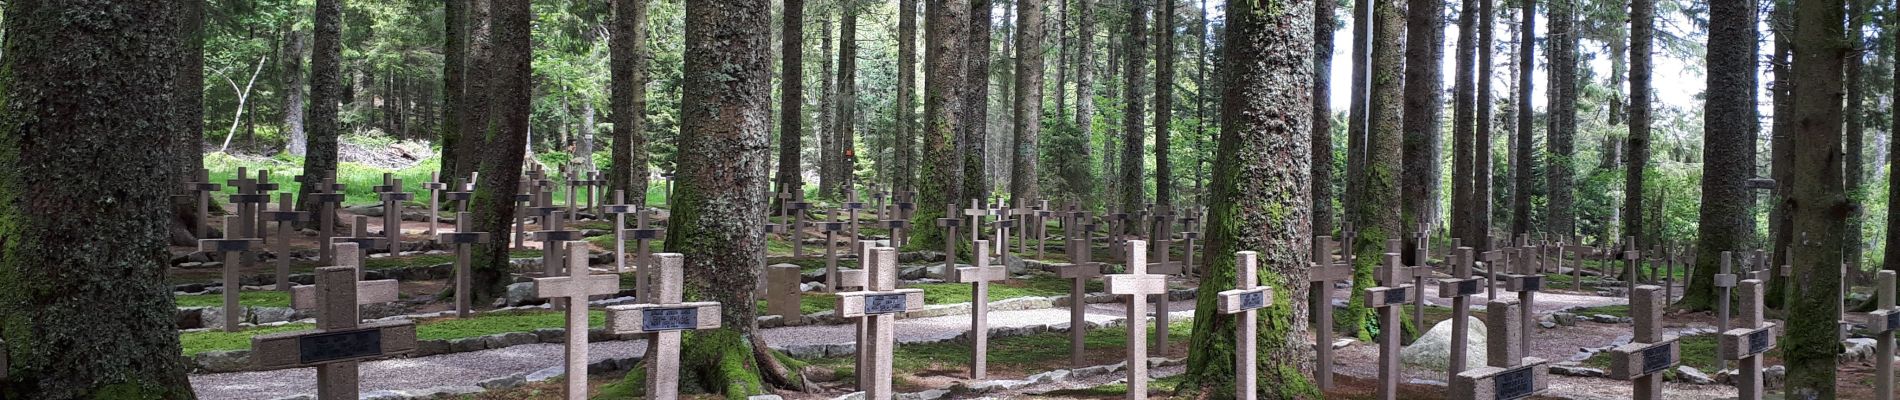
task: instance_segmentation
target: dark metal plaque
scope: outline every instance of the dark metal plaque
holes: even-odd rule
[[[266,194],[235,194],[229,196],[229,201],[232,203],[245,203],[249,204],[264,203],[269,202],[270,195]]]
[[[296,222],[306,220],[305,216],[306,214],[302,212],[286,211],[278,211],[276,212],[265,212],[264,215],[269,221],[278,222]]]
[[[533,200],[533,195],[529,194],[518,194],[514,197],[516,202],[529,202]]]
[[[906,310],[908,301],[906,294],[886,294],[865,296],[864,303],[864,314],[888,314],[902,312]]]
[[[270,183],[261,183],[254,185],[253,189],[259,192],[266,192],[275,191],[280,188],[280,184]]]
[[[372,187],[372,192],[378,193],[395,192],[400,190],[400,188],[394,186],[388,185],[377,185]]]
[[[1887,316],[1887,320],[1886,324],[1889,331],[1900,329],[1900,311],[1889,312]]]
[[[330,203],[342,203],[345,199],[345,195],[342,193],[317,193],[310,196],[317,202]]]
[[[1264,306],[1264,292],[1259,291],[1252,292],[1241,294],[1240,299],[1240,307],[1243,309],[1257,309]]]
[[[536,237],[542,241],[575,241],[582,240],[581,231],[563,230],[561,231],[539,231],[535,232]]]
[[[1474,295],[1480,292],[1479,281],[1476,279],[1466,279],[1458,282],[1455,295],[1460,296],[1467,296]]]
[[[331,361],[383,355],[381,335],[381,328],[351,331],[322,333],[299,337],[298,342],[299,362],[306,365],[317,364]]]
[[[413,194],[406,192],[395,192],[391,193],[383,193],[381,197],[382,201],[408,201],[413,199]]]
[[[444,195],[444,199],[448,201],[464,201],[472,198],[472,192],[446,192]]]
[[[1384,304],[1402,304],[1407,303],[1408,297],[1408,291],[1403,288],[1395,288],[1397,287],[1388,289],[1384,293]]]
[[[652,332],[663,331],[686,330],[695,329],[698,325],[697,318],[698,312],[697,308],[658,308],[643,310],[643,330]]]
[[[836,232],[844,230],[844,223],[840,222],[825,222],[818,225],[824,230],[830,232]]]
[[[1654,374],[1667,369],[1673,365],[1675,360],[1671,351],[1673,346],[1665,344],[1656,346],[1643,350],[1643,375],[1647,375]]]
[[[1760,354],[1769,350],[1772,331],[1766,329],[1752,332],[1748,336],[1748,354]]]
[[[443,233],[439,235],[440,242],[446,244],[470,244],[486,242],[487,237],[485,233],[475,232],[460,232],[456,233]]]
[[[253,241],[245,239],[220,239],[215,241],[217,247],[217,251],[222,252],[239,252],[248,251],[251,247]]]
[[[1536,386],[1534,371],[1534,366],[1522,366],[1502,373],[1494,377],[1494,388],[1496,399],[1505,400],[1514,400],[1528,397],[1534,394]]]
[[[659,235],[662,230],[658,229],[635,229],[630,230],[633,240],[653,240],[658,239]]]
[[[1521,278],[1522,282],[1521,291],[1541,291],[1543,287],[1544,277],[1540,275],[1534,275]]]

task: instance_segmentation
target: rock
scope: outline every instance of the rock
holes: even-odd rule
[[[204,320],[203,315],[205,311],[205,307],[188,307],[186,308],[179,308],[176,312],[176,323],[178,329],[195,329],[204,327]]]
[[[1405,364],[1424,367],[1434,370],[1441,371],[1448,369],[1451,349],[1452,331],[1452,320],[1445,320],[1435,325],[1425,334],[1401,351],[1401,359]],[[1482,321],[1474,317],[1467,317],[1468,322],[1465,353],[1468,366],[1476,366],[1485,365],[1486,356],[1486,327]]]
[[[827,288],[825,284],[817,282],[811,282],[807,283],[801,283],[800,288],[801,292],[823,292]]]
[[[506,305],[511,307],[524,305],[539,304],[545,303],[545,299],[541,299],[536,296],[534,283],[525,283],[516,283],[508,285],[504,298],[506,301]]]
[[[552,367],[546,368],[527,374],[524,379],[529,382],[539,382],[555,378],[565,374],[565,365],[557,365]]]
[[[270,400],[317,400],[314,395],[306,394],[298,394],[300,395],[285,396],[272,399]]]
[[[934,400],[943,398],[951,393],[949,390],[941,389],[933,389],[912,393],[901,393],[894,396],[894,400]]]
[[[925,278],[928,271],[927,267],[923,265],[908,265],[901,268],[899,274],[899,279],[909,280],[913,280]]]
[[[855,392],[834,398],[833,400],[865,400],[865,393],[861,391]]]
[[[1027,377],[1024,379],[1038,384],[1043,384],[1066,381],[1072,373],[1068,370],[1056,370],[1037,374]]]
[[[1539,321],[1539,326],[1545,329],[1549,329],[1553,328],[1557,326],[1555,322],[1549,320]]]
[[[1781,387],[1786,377],[1786,368],[1782,365],[1773,365],[1763,369],[1762,374],[1764,387],[1770,389]]]
[[[1025,273],[1028,269],[1026,264],[1022,258],[1009,254],[1005,254],[1003,258],[1003,262],[1006,268],[1006,272],[1011,275],[1015,275]],[[1012,242],[1011,246],[1015,246]]]
[[[234,351],[213,351],[201,353],[193,357],[196,364],[204,371],[214,373],[237,372],[249,370],[252,365],[248,357],[250,350],[236,350]]]
[[[497,349],[521,345],[539,343],[540,341],[536,334],[525,332],[513,332],[484,336],[485,344],[488,349]]]
[[[450,352],[451,348],[447,340],[421,340],[417,342],[417,350],[414,356],[417,357],[445,354]]]
[[[1600,369],[1585,367],[1579,365],[1565,364],[1556,364],[1550,366],[1550,373],[1555,375],[1579,377],[1594,378],[1598,378],[1607,377],[1607,372]]]
[[[793,358],[806,360],[825,357],[825,345],[789,345],[778,349],[780,351]]]
[[[250,311],[256,323],[260,324],[277,322],[290,321],[301,319],[298,311],[292,308],[272,307],[251,307]]]
[[[492,390],[498,390],[514,388],[526,384],[526,378],[524,374],[513,374],[511,375],[480,381],[477,385],[485,389]]]
[[[1853,363],[1870,362],[1875,359],[1875,351],[1877,344],[1876,339],[1864,338],[1850,338],[1842,342],[1844,350],[1839,361],[1841,363]]]
[[[783,317],[778,315],[764,315],[756,318],[759,327],[768,329],[771,328],[776,328],[783,325]]]
[[[1551,315],[1553,321],[1558,325],[1569,327],[1576,325],[1577,320],[1577,316],[1574,314],[1562,312]]]
[[[1679,366],[1676,370],[1676,381],[1684,383],[1702,385],[1714,384],[1715,380],[1698,369],[1691,366]]]
[[[1332,346],[1334,350],[1339,350],[1354,344],[1358,342],[1353,339],[1337,339],[1333,342]]]
[[[485,340],[480,337],[474,337],[470,338],[461,338],[449,340],[450,350],[451,353],[459,353],[486,350],[486,345]]]
[[[756,395],[750,396],[745,400],[784,400],[781,396],[773,394],[769,394],[767,395]]]
[[[801,272],[800,274],[802,282],[823,282],[826,274],[825,269],[821,268]]]

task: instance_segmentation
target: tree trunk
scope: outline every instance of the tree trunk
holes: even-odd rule
[[[1402,168],[1402,141],[1403,100],[1401,71],[1405,66],[1401,64],[1406,10],[1396,1],[1375,3],[1370,90],[1368,109],[1371,124],[1366,142],[1365,186],[1361,192],[1367,194],[1398,193]],[[1349,332],[1369,341],[1377,324],[1371,317],[1372,310],[1364,306],[1364,289],[1375,286],[1373,272],[1383,261],[1387,240],[1407,236],[1401,223],[1401,206],[1396,195],[1370,195],[1354,201],[1362,209],[1356,214],[1357,240],[1352,246],[1356,257],[1352,295],[1348,311],[1341,319],[1347,323]]]
[[[1575,233],[1575,218],[1572,207],[1574,203],[1574,163],[1572,159],[1576,125],[1578,78],[1578,31],[1576,22],[1581,0],[1552,0],[1549,5],[1551,23],[1548,31],[1550,47],[1548,54],[1550,58],[1549,73],[1549,127],[1547,132],[1549,159],[1547,179],[1547,214],[1545,232],[1561,237],[1573,237]]]
[[[613,164],[607,175],[610,190],[623,190],[629,204],[646,205],[650,163],[646,130],[646,106],[649,57],[647,45],[649,0],[613,0],[614,17],[610,43],[611,94],[610,117],[614,123],[610,156]],[[790,179],[797,180],[799,127],[798,112],[800,75],[788,70],[785,111],[789,121],[785,125],[791,134],[789,139],[792,149],[790,163],[794,172]],[[802,46],[788,46],[787,65],[801,60],[792,52],[800,50]],[[802,5],[802,0],[787,0],[788,7]],[[788,8],[788,18],[796,11],[802,18],[802,10]],[[786,25],[803,28],[802,23]]]
[[[340,101],[341,70],[341,0],[318,0],[315,4],[313,19],[313,34],[310,75],[310,101],[308,151],[305,156],[298,195],[299,209],[313,212],[319,209],[310,195],[317,192],[322,180],[337,169],[340,131],[337,108]]]
[[[304,97],[305,75],[303,69],[303,61],[305,52],[304,33],[300,30],[289,30],[287,34],[284,50],[282,72],[284,80],[284,86],[281,90],[284,96],[284,133],[287,138],[287,151],[292,155],[302,157],[307,154],[308,144],[304,124]]]
[[[1855,49],[1845,61],[1845,92],[1846,100],[1843,119],[1845,137],[1843,145],[1845,193],[1860,193],[1864,179],[1865,125],[1863,121],[1866,82],[1864,78],[1864,52],[1859,49],[1864,41],[1863,33],[1867,13],[1866,0],[1848,0],[1848,40]],[[1858,196],[1848,196],[1849,211],[1846,220],[1843,262],[1849,284],[1853,281],[1851,277],[1861,272],[1863,240],[1861,206]]]
[[[0,175],[0,239],[0,271],[9,290],[0,291],[0,326],[4,326],[9,377],[0,381],[0,392],[11,398],[62,400],[103,398],[194,399],[177,335],[170,285],[164,281],[169,260],[165,250],[173,221],[171,196],[179,189],[181,160],[199,158],[199,133],[181,121],[202,111],[182,89],[193,73],[159,66],[193,65],[201,40],[191,21],[201,18],[200,2],[129,2],[26,2],[7,4],[5,54],[0,83],[9,93],[0,113],[0,166],[9,172]],[[58,186],[40,186],[49,178],[59,178]],[[131,152],[123,146],[136,143],[146,148]]]
[[[821,84],[819,126],[820,151],[819,190],[820,197],[836,192],[837,180],[838,151],[836,118],[837,106],[837,87],[835,77],[833,51],[835,43],[831,31],[832,21],[828,16],[820,21],[821,57]]]
[[[1474,56],[1478,44],[1476,30],[1479,8],[1476,0],[1462,0],[1458,13],[1458,39],[1455,52],[1455,68],[1453,88],[1453,149],[1452,214],[1450,221],[1452,237],[1463,239],[1464,244],[1475,245],[1481,240],[1470,228],[1472,214],[1474,169],[1476,121],[1475,108],[1480,106],[1475,100],[1476,68]]]
[[[958,150],[959,133],[964,122],[964,86],[967,82],[965,57],[971,20],[967,13],[972,10],[968,0],[926,1],[925,64],[929,70],[925,77],[923,140],[924,146],[923,157],[920,161],[919,197],[916,211],[911,222],[911,238],[906,241],[908,249],[931,249],[944,243],[944,233],[936,223],[937,219],[958,217],[945,214],[945,207],[954,208],[963,197],[960,193],[963,175]]]
[[[1225,397],[1224,389],[1235,385],[1236,319],[1217,315],[1218,292],[1236,287],[1237,251],[1259,251],[1259,284],[1275,287],[1273,299],[1256,324],[1256,381],[1262,399],[1321,398],[1309,378],[1313,363],[1306,334],[1306,281],[1312,234],[1308,211],[1309,138],[1314,114],[1309,103],[1325,99],[1313,98],[1314,30],[1282,28],[1314,22],[1312,2],[1289,3],[1268,10],[1261,0],[1240,0],[1229,3],[1222,69],[1226,77],[1222,107],[1222,126],[1210,193],[1205,270],[1195,315],[1185,388],[1198,388],[1207,397]],[[1330,34],[1329,26],[1319,25],[1320,34]],[[1253,229],[1260,226],[1274,226],[1282,229]]]
[[[1794,242],[1793,281],[1803,283],[1789,286],[1788,315],[1808,317],[1789,319],[1783,357],[1788,372],[1785,390],[1790,399],[1835,399],[1840,341],[1836,316],[1841,312],[1843,248],[1845,221],[1854,212],[1844,190],[1841,161],[1843,66],[1853,44],[1844,28],[1843,0],[1809,0],[1794,5],[1795,48],[1802,49],[1793,59],[1793,133],[1801,145],[1792,149],[1791,207],[1794,233],[1802,238]]]
[[[855,0],[847,0],[840,3],[842,16],[840,30],[839,72],[837,106],[838,111],[837,152],[834,156],[838,161],[837,168],[834,172],[837,182],[831,195],[838,199],[845,199],[847,192],[854,190],[856,160],[855,145],[858,124],[857,97],[858,81],[857,77],[858,57],[857,31],[859,12],[859,6]]]
[[[191,231],[187,227],[198,226],[200,220],[210,216],[201,214],[193,201],[181,191],[187,181],[196,176],[198,170],[203,168],[204,96],[204,0],[178,2],[179,27],[183,41],[178,48],[183,55],[176,66],[177,79],[173,80],[176,105],[173,123],[183,128],[178,133],[181,137],[174,145],[172,168],[164,177],[178,195],[171,199],[171,211],[175,219],[173,233],[183,233]],[[188,234],[174,234],[170,241],[174,245],[193,245],[195,239]]]
[[[954,203],[961,204],[971,199],[984,200],[989,198],[990,186],[986,165],[988,135],[987,135],[990,75],[993,0],[970,0],[971,10],[967,50],[967,73],[965,86],[970,94],[962,99],[966,102],[961,109],[963,113],[960,117],[965,123],[961,125],[960,147],[962,151],[962,198]]]
[[[1513,110],[1516,115],[1516,126],[1512,142],[1512,167],[1510,171],[1514,183],[1511,189],[1512,209],[1511,236],[1530,233],[1532,192],[1535,184],[1534,175],[1536,161],[1532,144],[1534,129],[1534,109],[1532,105],[1533,72],[1535,68],[1535,34],[1536,0],[1524,0],[1521,4],[1520,15],[1523,21],[1518,29],[1520,37],[1517,43],[1519,55],[1517,70],[1517,104]],[[1562,0],[1549,0],[1552,5]],[[1484,243],[1487,248],[1491,243]]]
[[[1066,88],[1070,77],[1069,72],[1072,48],[1070,43],[1068,25],[1069,12],[1068,0],[1055,0],[1057,11],[1055,18],[1056,23],[1054,29],[1056,37],[1057,58],[1055,62],[1055,71],[1057,78],[1053,86],[1055,97],[1055,108],[1058,114],[1057,122],[1064,120],[1068,115],[1067,92]]]
[[[1494,100],[1492,89],[1493,60],[1495,13],[1492,0],[1478,0],[1479,13],[1477,51],[1477,69],[1476,88],[1475,105],[1474,151],[1472,165],[1471,189],[1468,195],[1468,203],[1463,206],[1471,209],[1466,225],[1465,244],[1481,251],[1490,250],[1489,239],[1491,232],[1492,194],[1492,141]]]
[[[916,190],[917,154],[916,94],[916,74],[917,0],[900,0],[898,30],[899,51],[897,107],[897,145],[895,151],[895,168],[892,189],[896,191]],[[791,56],[789,49],[787,57]]]
[[[1333,114],[1330,103],[1332,62],[1335,32],[1338,27],[1334,17],[1335,1],[1317,1],[1314,6],[1314,53],[1313,90],[1311,94],[1312,114],[1311,141],[1310,145],[1311,195],[1309,202],[1313,210],[1312,231],[1315,235],[1333,235],[1336,215],[1333,205],[1335,194],[1333,185],[1334,173],[1333,131],[1332,124]]]
[[[1443,99],[1442,49],[1444,38],[1444,0],[1408,0],[1404,78],[1404,133],[1402,187],[1402,219],[1400,229],[1394,232],[1404,238],[1406,250],[1417,247],[1415,233],[1425,225],[1434,224],[1440,182],[1441,126]],[[1402,252],[1410,265],[1423,265],[1423,260],[1413,260],[1416,252]]]
[[[1121,153],[1119,144],[1124,134],[1112,131],[1102,134],[1102,161],[1100,172],[1106,195],[1101,203],[1105,209],[1118,209],[1122,198],[1122,187],[1119,173],[1120,157]],[[1105,85],[1110,86],[1109,96],[1114,96],[1115,89],[1120,87],[1121,60],[1123,47],[1118,40],[1118,36],[1110,33],[1104,43],[1107,54],[1107,62],[1102,65],[1106,75]],[[1112,9],[1111,5],[1104,8]]]
[[[1629,84],[1628,127],[1625,202],[1623,212],[1623,236],[1634,236],[1638,245],[1646,248],[1656,241],[1645,227],[1643,200],[1647,192],[1644,187],[1645,174],[1649,164],[1649,138],[1652,121],[1651,84],[1655,7],[1654,0],[1630,0],[1629,52],[1630,58]],[[1752,145],[1744,136],[1740,136],[1738,141]],[[1751,162],[1754,160],[1736,157],[1736,160]],[[1745,129],[1737,132],[1744,135],[1749,132]],[[1747,215],[1747,211],[1743,210],[1738,215]],[[1736,199],[1736,205],[1742,205],[1740,199]],[[1746,93],[1741,93],[1742,98],[1747,99]]]
[[[1883,251],[1882,269],[1892,271],[1900,272],[1900,213],[1889,211],[1886,218],[1885,244],[1895,251]],[[1900,118],[1895,118],[1889,131],[1888,148],[1889,159],[1900,158],[1900,136]],[[1900,199],[1900,186],[1892,183],[1896,181],[1894,167],[1900,166],[1900,163],[1888,165],[1888,201],[1889,207]],[[1893,98],[1900,99],[1900,85],[1896,85],[1892,90]],[[1900,69],[1894,69],[1895,82],[1900,82]],[[1900,48],[1895,48],[1894,59],[1900,59]],[[1859,308],[1868,309],[1868,305],[1878,304],[1865,304]]]
[[[1371,27],[1373,19],[1371,1],[1353,2],[1352,14],[1353,40],[1351,53],[1352,65],[1351,101],[1347,125],[1347,160],[1345,193],[1340,200],[1343,220],[1353,224],[1359,222],[1360,201],[1363,197],[1365,184],[1365,157],[1368,150],[1367,141],[1370,124],[1369,94],[1371,53],[1373,40]]]
[[[1043,81],[1045,70],[1044,62],[1045,36],[1043,5],[1041,0],[1020,0],[1017,21],[1019,32],[1015,39],[1016,56],[1014,139],[1011,181],[1010,186],[1011,198],[1023,202],[1033,201],[1041,197],[1038,182],[1039,138],[1041,134]]]
[[[1146,0],[1127,0],[1127,29],[1125,33],[1123,59],[1125,66],[1123,75],[1124,83],[1123,135],[1120,170],[1120,185],[1122,194],[1121,211],[1132,214],[1142,209],[1146,197],[1143,175],[1146,137],[1143,124],[1144,108],[1142,89],[1146,86],[1143,80],[1148,74],[1143,70],[1147,61],[1146,53],[1147,39],[1150,33],[1145,26],[1147,15]],[[1139,235],[1144,231],[1143,224],[1130,224],[1129,233]]]
[[[1069,188],[1093,188],[1097,175],[1090,172],[1094,170],[1087,163],[1093,159],[1092,143],[1094,138],[1093,121],[1095,110],[1094,71],[1096,67],[1094,52],[1094,28],[1097,12],[1093,4],[1097,0],[1072,0],[1076,2],[1074,13],[1077,19],[1077,33],[1074,40],[1075,52],[1073,59],[1075,63],[1076,104],[1075,122],[1077,134],[1081,143],[1080,151],[1076,156],[1081,162],[1083,174],[1079,178],[1080,182],[1070,182]],[[1089,192],[1077,193],[1083,199],[1095,198],[1100,194]],[[1092,201],[1084,203],[1091,207],[1096,203]],[[1111,152],[1103,151],[1104,157]]]
[[[1773,206],[1770,211],[1771,237],[1774,261],[1788,260],[1794,236],[1791,197],[1793,182],[1793,141],[1794,129],[1793,118],[1775,117],[1771,122],[1771,177],[1776,183],[1771,202]],[[1769,26],[1775,29],[1772,71],[1774,75],[1772,99],[1773,116],[1791,116],[1794,112],[1793,94],[1794,80],[1792,67],[1793,49],[1793,0],[1778,0],[1770,14]],[[1787,279],[1770,280],[1765,302],[1768,307],[1781,309],[1787,299]]]
[[[1754,164],[1753,158],[1738,156],[1755,144],[1750,133],[1756,104],[1748,94],[1748,87],[1753,81],[1754,50],[1757,40],[1754,21],[1757,9],[1747,2],[1713,2],[1709,11],[1711,27],[1707,49],[1708,85],[1709,92],[1704,105],[1703,171],[1696,253],[1696,276],[1691,279],[1678,306],[1686,310],[1709,310],[1714,307],[1717,288],[1713,284],[1713,278],[1720,266],[1722,252],[1745,248],[1750,231],[1744,229],[1743,220],[1751,217],[1743,200],[1752,195],[1745,183],[1754,176],[1746,173],[1744,164]]]
[[[1174,44],[1175,10],[1176,6],[1174,0],[1160,0],[1154,12],[1157,35],[1155,46],[1154,122],[1155,142],[1154,146],[1156,195],[1154,201],[1158,209],[1168,209],[1172,207],[1174,194],[1170,153],[1170,125],[1174,100],[1173,87],[1174,83],[1176,51]]]
[[[471,108],[468,114],[470,126],[479,134],[464,137],[481,137],[485,143],[480,152],[472,154],[479,180],[472,208],[472,231],[494,233],[505,238],[516,210],[514,196],[517,192],[526,150],[532,89],[530,64],[532,49],[529,43],[531,16],[526,3],[495,1],[476,7],[477,11],[471,13],[471,20],[483,26],[471,32],[471,40],[485,45],[472,46],[468,80],[486,82],[484,91],[469,90],[467,100],[480,103],[479,108]],[[507,284],[511,282],[507,240],[493,240],[476,246],[472,273],[474,304],[484,304],[505,292]]]

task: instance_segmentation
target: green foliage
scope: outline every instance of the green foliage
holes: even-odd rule
[[[276,291],[245,291],[240,293],[239,304],[248,307],[290,307],[290,296],[288,292]],[[223,307],[223,294],[206,294],[204,295],[180,295],[175,297],[177,307]]]

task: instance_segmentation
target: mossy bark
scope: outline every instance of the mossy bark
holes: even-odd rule
[[[958,147],[960,127],[964,122],[965,70],[961,63],[964,59],[968,33],[970,4],[967,0],[948,0],[926,3],[926,49],[925,64],[930,71],[925,76],[925,110],[922,131],[924,150],[919,163],[918,198],[906,250],[933,249],[943,245],[944,231],[936,225],[936,219],[945,217],[946,206],[954,208],[962,197],[962,165]]]
[[[463,136],[464,143],[478,142],[483,144],[470,153],[479,175],[472,208],[472,232],[490,232],[491,241],[475,246],[472,269],[473,304],[486,304],[496,297],[505,294],[506,286],[511,282],[508,249],[512,242],[508,239],[516,209],[515,195],[519,190],[528,129],[529,100],[531,96],[530,65],[532,49],[529,44],[530,14],[527,4],[514,2],[477,2],[471,13],[471,21],[476,27],[471,34],[471,41],[486,44],[473,46],[469,75],[468,100],[472,102],[467,126],[478,134]]]
[[[1144,120],[1144,104],[1147,55],[1147,40],[1150,35],[1145,23],[1147,17],[1146,0],[1127,0],[1125,18],[1126,25],[1123,56],[1123,119],[1119,173],[1120,211],[1134,215],[1143,209],[1146,196],[1146,190],[1143,177],[1146,139]],[[1129,234],[1141,235],[1145,230],[1146,223],[1135,223],[1128,226]]]
[[[1573,206],[1575,202],[1574,188],[1575,170],[1573,159],[1577,122],[1579,79],[1578,71],[1579,15],[1582,0],[1550,0],[1547,5],[1549,22],[1546,54],[1548,58],[1549,105],[1547,134],[1546,205],[1545,232],[1560,237],[1574,237],[1576,220]]]
[[[1306,331],[1307,278],[1311,247],[1310,138],[1314,56],[1312,2],[1270,5],[1257,0],[1231,2],[1221,69],[1225,75],[1221,132],[1212,183],[1204,258],[1208,262],[1198,295],[1186,380],[1180,389],[1213,398],[1226,398],[1234,393],[1237,319],[1217,313],[1218,292],[1236,287],[1236,251],[1259,252],[1259,283],[1274,288],[1273,305],[1260,310],[1256,349],[1263,399],[1312,398],[1320,394],[1308,379],[1312,364]]]
[[[1369,108],[1371,126],[1367,138],[1362,194],[1354,203],[1359,209],[1355,216],[1358,233],[1356,241],[1350,245],[1356,258],[1351,299],[1347,313],[1338,320],[1346,324],[1346,332],[1369,341],[1376,328],[1371,309],[1363,306],[1364,289],[1377,286],[1372,272],[1384,258],[1386,240],[1402,236],[1401,211],[1398,199],[1402,154],[1402,107],[1400,54],[1405,18],[1403,5],[1394,2],[1379,2],[1374,4],[1372,57]]]
[[[1757,10],[1743,2],[1715,2],[1710,5],[1710,20],[1720,22],[1712,24],[1708,49],[1708,86],[1710,93],[1704,105],[1705,118],[1702,193],[1696,248],[1696,272],[1677,307],[1692,311],[1710,310],[1715,305],[1716,289],[1713,285],[1713,276],[1719,271],[1721,251],[1740,251],[1748,243],[1752,232],[1745,229],[1744,218],[1752,218],[1744,200],[1752,195],[1745,185],[1752,176],[1744,175],[1748,165],[1754,164],[1752,158],[1740,157],[1752,145],[1755,103],[1749,89],[1754,81],[1756,34],[1754,20]]]
[[[957,58],[965,63],[965,73],[956,75],[964,79],[961,114],[958,118],[963,122],[958,125],[962,175],[960,192],[962,196],[954,203],[963,204],[971,199],[988,200],[991,188],[986,170],[988,108],[989,104],[992,48],[993,3],[998,0],[968,0],[968,14],[966,43],[962,49],[963,58]]]
[[[340,102],[341,36],[341,0],[316,0],[314,9],[309,86],[310,93],[307,146],[298,194],[298,206],[300,210],[315,212],[320,209],[311,194],[317,193],[323,180],[328,174],[336,171],[338,160],[338,141],[340,129],[338,122],[338,106]]]
[[[612,165],[607,174],[609,190],[623,190],[628,204],[646,205],[649,177],[646,122],[646,105],[648,73],[647,35],[649,0],[612,0],[614,11],[610,49],[611,96],[610,117],[614,124],[612,132],[613,147],[610,151]],[[794,65],[801,60],[795,55],[803,46],[786,46],[788,75],[787,84],[787,99],[785,103],[788,116],[785,121],[791,147],[798,147],[800,114],[797,107],[803,102],[798,89],[802,83],[802,75],[796,74]],[[791,154],[791,164],[795,171],[798,165],[797,152]],[[788,6],[803,5],[796,0],[786,2]],[[786,24],[799,27],[803,24]]]
[[[1794,8],[1796,53],[1792,64],[1794,78],[1793,109],[1794,138],[1801,144],[1792,149],[1791,215],[1793,231],[1798,239],[1790,245],[1795,257],[1792,281],[1802,284],[1789,286],[1787,339],[1782,355],[1788,372],[1785,391],[1790,399],[1832,399],[1836,397],[1839,341],[1837,319],[1840,309],[1845,220],[1852,210],[1845,192],[1841,154],[1843,111],[1842,101],[1844,61],[1855,41],[1849,41],[1843,23],[1843,0],[1815,0],[1799,2]]]
[[[199,36],[184,26],[198,9],[169,2],[69,2],[21,1],[6,4],[5,64],[0,66],[0,337],[4,338],[9,377],[0,381],[0,399],[194,399],[177,335],[171,287],[165,283],[175,178],[183,159],[198,159],[199,132],[177,118],[202,112],[179,91],[184,79],[177,66],[188,65]]]
[[[1445,0],[1408,0],[1406,15],[1404,70],[1403,165],[1401,176],[1401,215],[1400,230],[1389,232],[1404,239],[1405,249],[1417,248],[1418,231],[1426,224],[1436,225],[1441,180],[1443,96],[1442,50],[1444,39]],[[1402,251],[1402,258],[1410,265],[1424,265],[1424,261],[1415,259],[1418,252]]]

